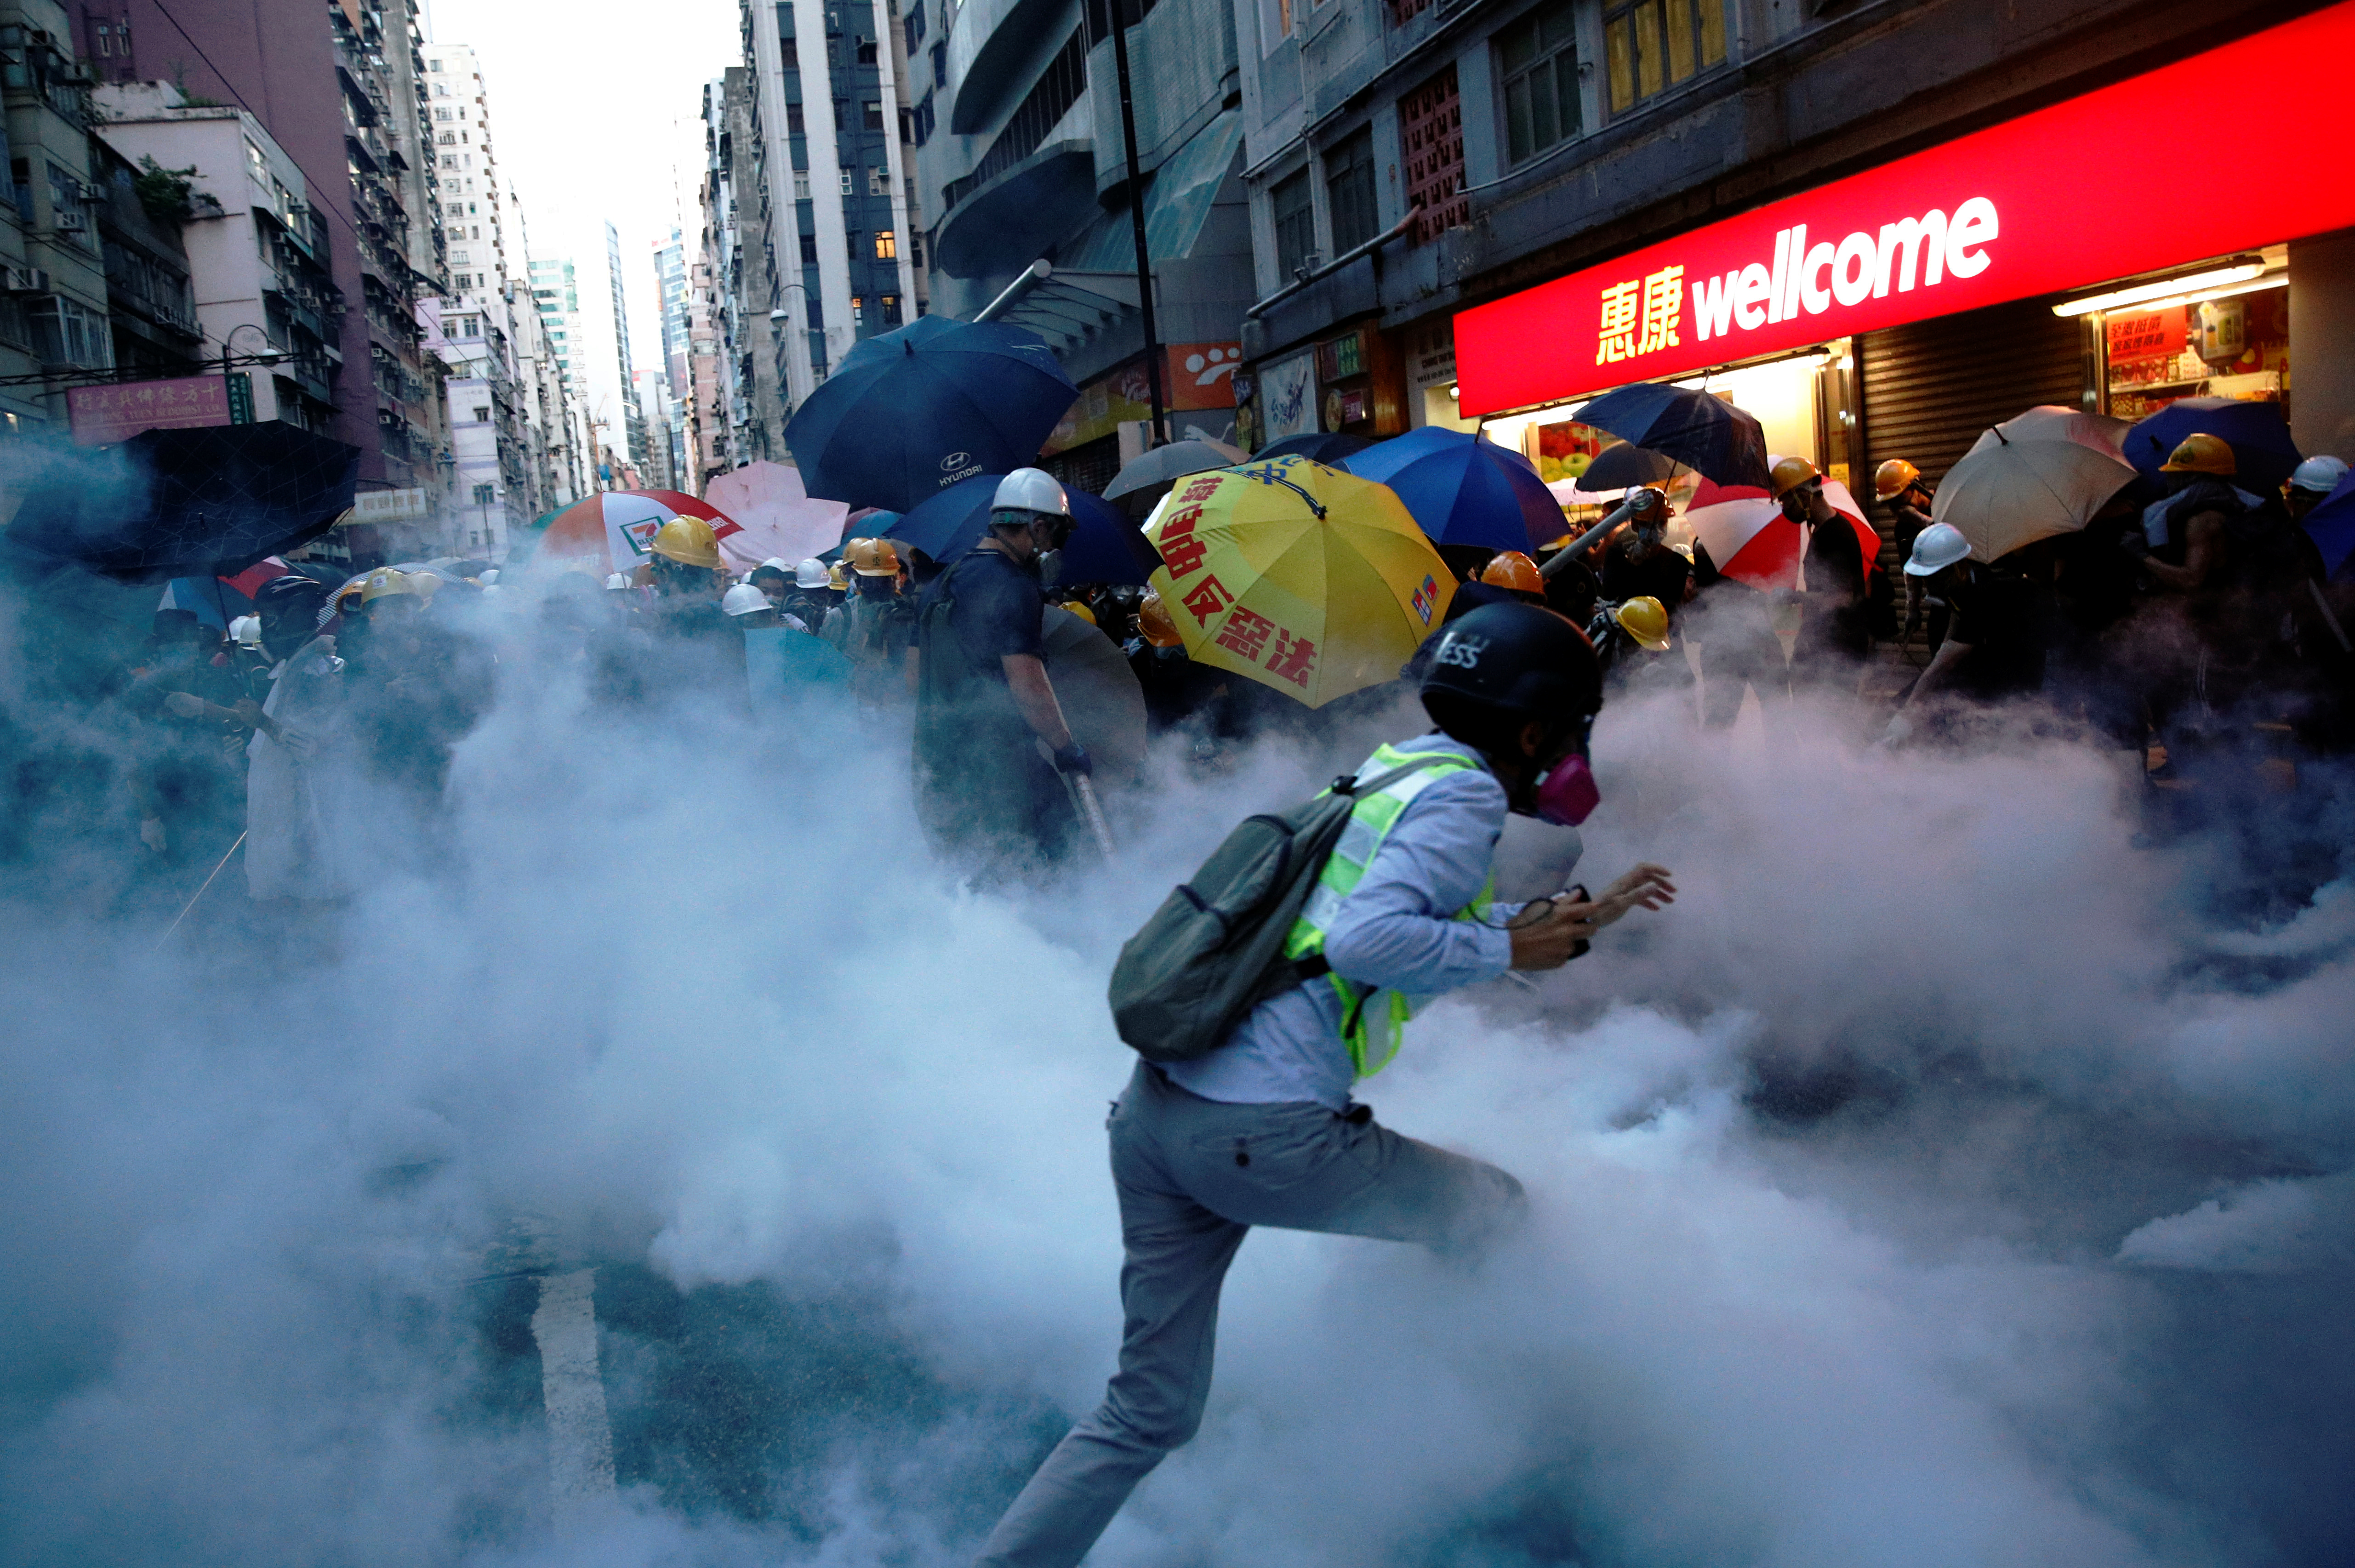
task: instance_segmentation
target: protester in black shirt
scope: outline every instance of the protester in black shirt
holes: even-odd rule
[[[1785,458],[1774,465],[1772,488],[1786,517],[1805,527],[1808,535],[1804,567],[1806,586],[1802,623],[1792,662],[1793,673],[1853,693],[1871,643],[1865,560],[1851,522],[1831,506],[1816,467],[1802,459]]]
[[[929,583],[919,603],[915,641],[918,700],[913,752],[920,817],[937,842],[1001,874],[1034,873],[1060,855],[1078,822],[1064,775],[1089,776],[1092,761],[1070,733],[1045,669],[1039,555],[1060,547],[1071,524],[1062,486],[1040,470],[1021,468],[1001,482],[994,500],[989,536]]]

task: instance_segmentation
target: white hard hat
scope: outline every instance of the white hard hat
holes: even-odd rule
[[[794,568],[780,557],[770,557],[759,563],[759,567],[772,568],[783,573],[791,573]]]
[[[823,589],[832,586],[826,564],[815,557],[803,559],[794,569],[795,588],[803,589]]]
[[[258,647],[261,641],[261,621],[258,616],[249,615],[236,618],[231,621],[229,630],[234,640],[242,646]]]
[[[2288,482],[2291,488],[2318,494],[2328,494],[2344,480],[2349,471],[2349,464],[2339,458],[2326,455],[2307,458],[2301,461],[2294,471]]]
[[[747,583],[730,588],[723,598],[721,607],[726,614],[736,616],[773,609],[772,603],[760,588]]]
[[[632,585],[627,575],[618,572],[610,574],[605,582],[605,588],[609,590],[622,590],[629,588]]]
[[[1000,482],[993,496],[992,510],[1019,509],[1062,517],[1071,516],[1064,487],[1043,470],[1027,467],[1014,470]]]
[[[1959,530],[1945,523],[1934,523],[1922,530],[1916,537],[1911,557],[1904,565],[1905,574],[1916,577],[1931,576],[1966,558],[1971,554],[1971,546]]]
[[[484,570],[476,579],[479,585],[486,588],[498,581],[500,574],[498,568],[491,567]]]

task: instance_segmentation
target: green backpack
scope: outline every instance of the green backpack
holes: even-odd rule
[[[1359,799],[1448,757],[1439,753],[1362,782],[1353,777],[1338,778],[1330,789],[1285,813],[1252,815],[1237,826],[1188,883],[1178,885],[1150,919],[1124,945],[1111,977],[1107,999],[1123,1041],[1150,1062],[1197,1060],[1219,1047],[1260,1001],[1328,970],[1322,953],[1294,962],[1284,958],[1284,944]]]

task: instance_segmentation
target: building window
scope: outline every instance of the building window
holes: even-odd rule
[[[1407,170],[1407,198],[1419,214],[1414,234],[1418,245],[1434,238],[1444,229],[1469,222],[1469,197],[1462,192],[1465,162],[1458,84],[1455,67],[1451,65],[1436,77],[1400,98],[1399,109]]]
[[[879,101],[862,101],[862,122],[864,130],[879,131],[885,128],[882,105]]]
[[[473,488],[474,503],[479,506],[490,506],[496,503],[496,495],[495,484],[490,482],[476,483]]]
[[[853,296],[850,301],[851,316],[854,325],[863,324],[863,296]]]
[[[805,120],[803,105],[798,102],[789,102],[787,106],[787,127],[789,133],[797,135],[805,133]]]
[[[879,64],[879,48],[877,40],[862,37],[855,37],[856,63],[861,66],[873,67]]]
[[[434,119],[438,122],[450,122],[453,118],[452,111],[447,108],[437,108],[434,111]]]
[[[1374,238],[1377,232],[1376,179],[1371,130],[1369,125],[1346,139],[1326,156],[1325,163],[1333,249],[1338,256]]]
[[[911,7],[903,21],[903,28],[906,52],[912,57],[917,53],[919,46],[925,36],[927,22],[924,8],[921,4]]]
[[[815,235],[804,235],[799,237],[800,240],[801,259],[805,265],[814,265],[817,262],[816,242]]]
[[[892,193],[888,167],[879,164],[869,168],[868,175],[868,195],[877,196],[888,196]]]
[[[443,62],[438,58],[430,61],[429,69],[433,72],[441,72],[443,69]]]
[[[111,368],[113,364],[112,336],[106,316],[62,296],[45,296],[33,299],[27,312],[36,357],[47,363],[70,365],[95,369]]]
[[[1271,52],[1293,33],[1295,0],[1258,0],[1263,53]]]
[[[811,199],[811,185],[809,174],[806,170],[795,170],[794,175],[794,191],[795,201],[805,201]]]
[[[1636,0],[1635,4],[1615,5],[1606,11],[1604,33],[1610,112],[1616,114],[1694,77],[1698,71],[1723,64],[1727,55],[1723,0]]]
[[[838,172],[839,195],[849,196],[854,194],[852,171],[841,168]]]
[[[1305,168],[1274,184],[1270,193],[1279,276],[1288,280],[1297,275],[1315,249],[1313,210],[1308,171]]]
[[[876,260],[892,260],[898,259],[895,230],[887,229],[875,232],[874,250]]]
[[[931,50],[935,89],[944,89],[948,86],[947,76],[947,49],[944,42],[935,42]]]
[[[473,407],[473,418],[476,423],[486,423],[490,420],[491,410],[489,407],[478,405]]]
[[[1578,75],[1572,5],[1565,0],[1554,0],[1500,32],[1497,37],[1497,66],[1503,87],[1508,163],[1517,164],[1577,135],[1581,128]]]
[[[434,96],[442,97],[449,97],[449,90],[447,84],[436,82],[433,86]]]
[[[900,297],[893,292],[879,296],[883,324],[887,326],[896,326],[901,323],[901,313]]]
[[[914,110],[914,133],[912,139],[915,144],[920,147],[927,143],[936,123],[933,97],[928,92],[924,99]]]

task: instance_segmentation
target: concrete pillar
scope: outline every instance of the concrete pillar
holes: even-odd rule
[[[2345,229],[2288,245],[2290,405],[2293,434],[2300,450],[2309,455],[2330,454],[2355,461],[2355,229]]]

